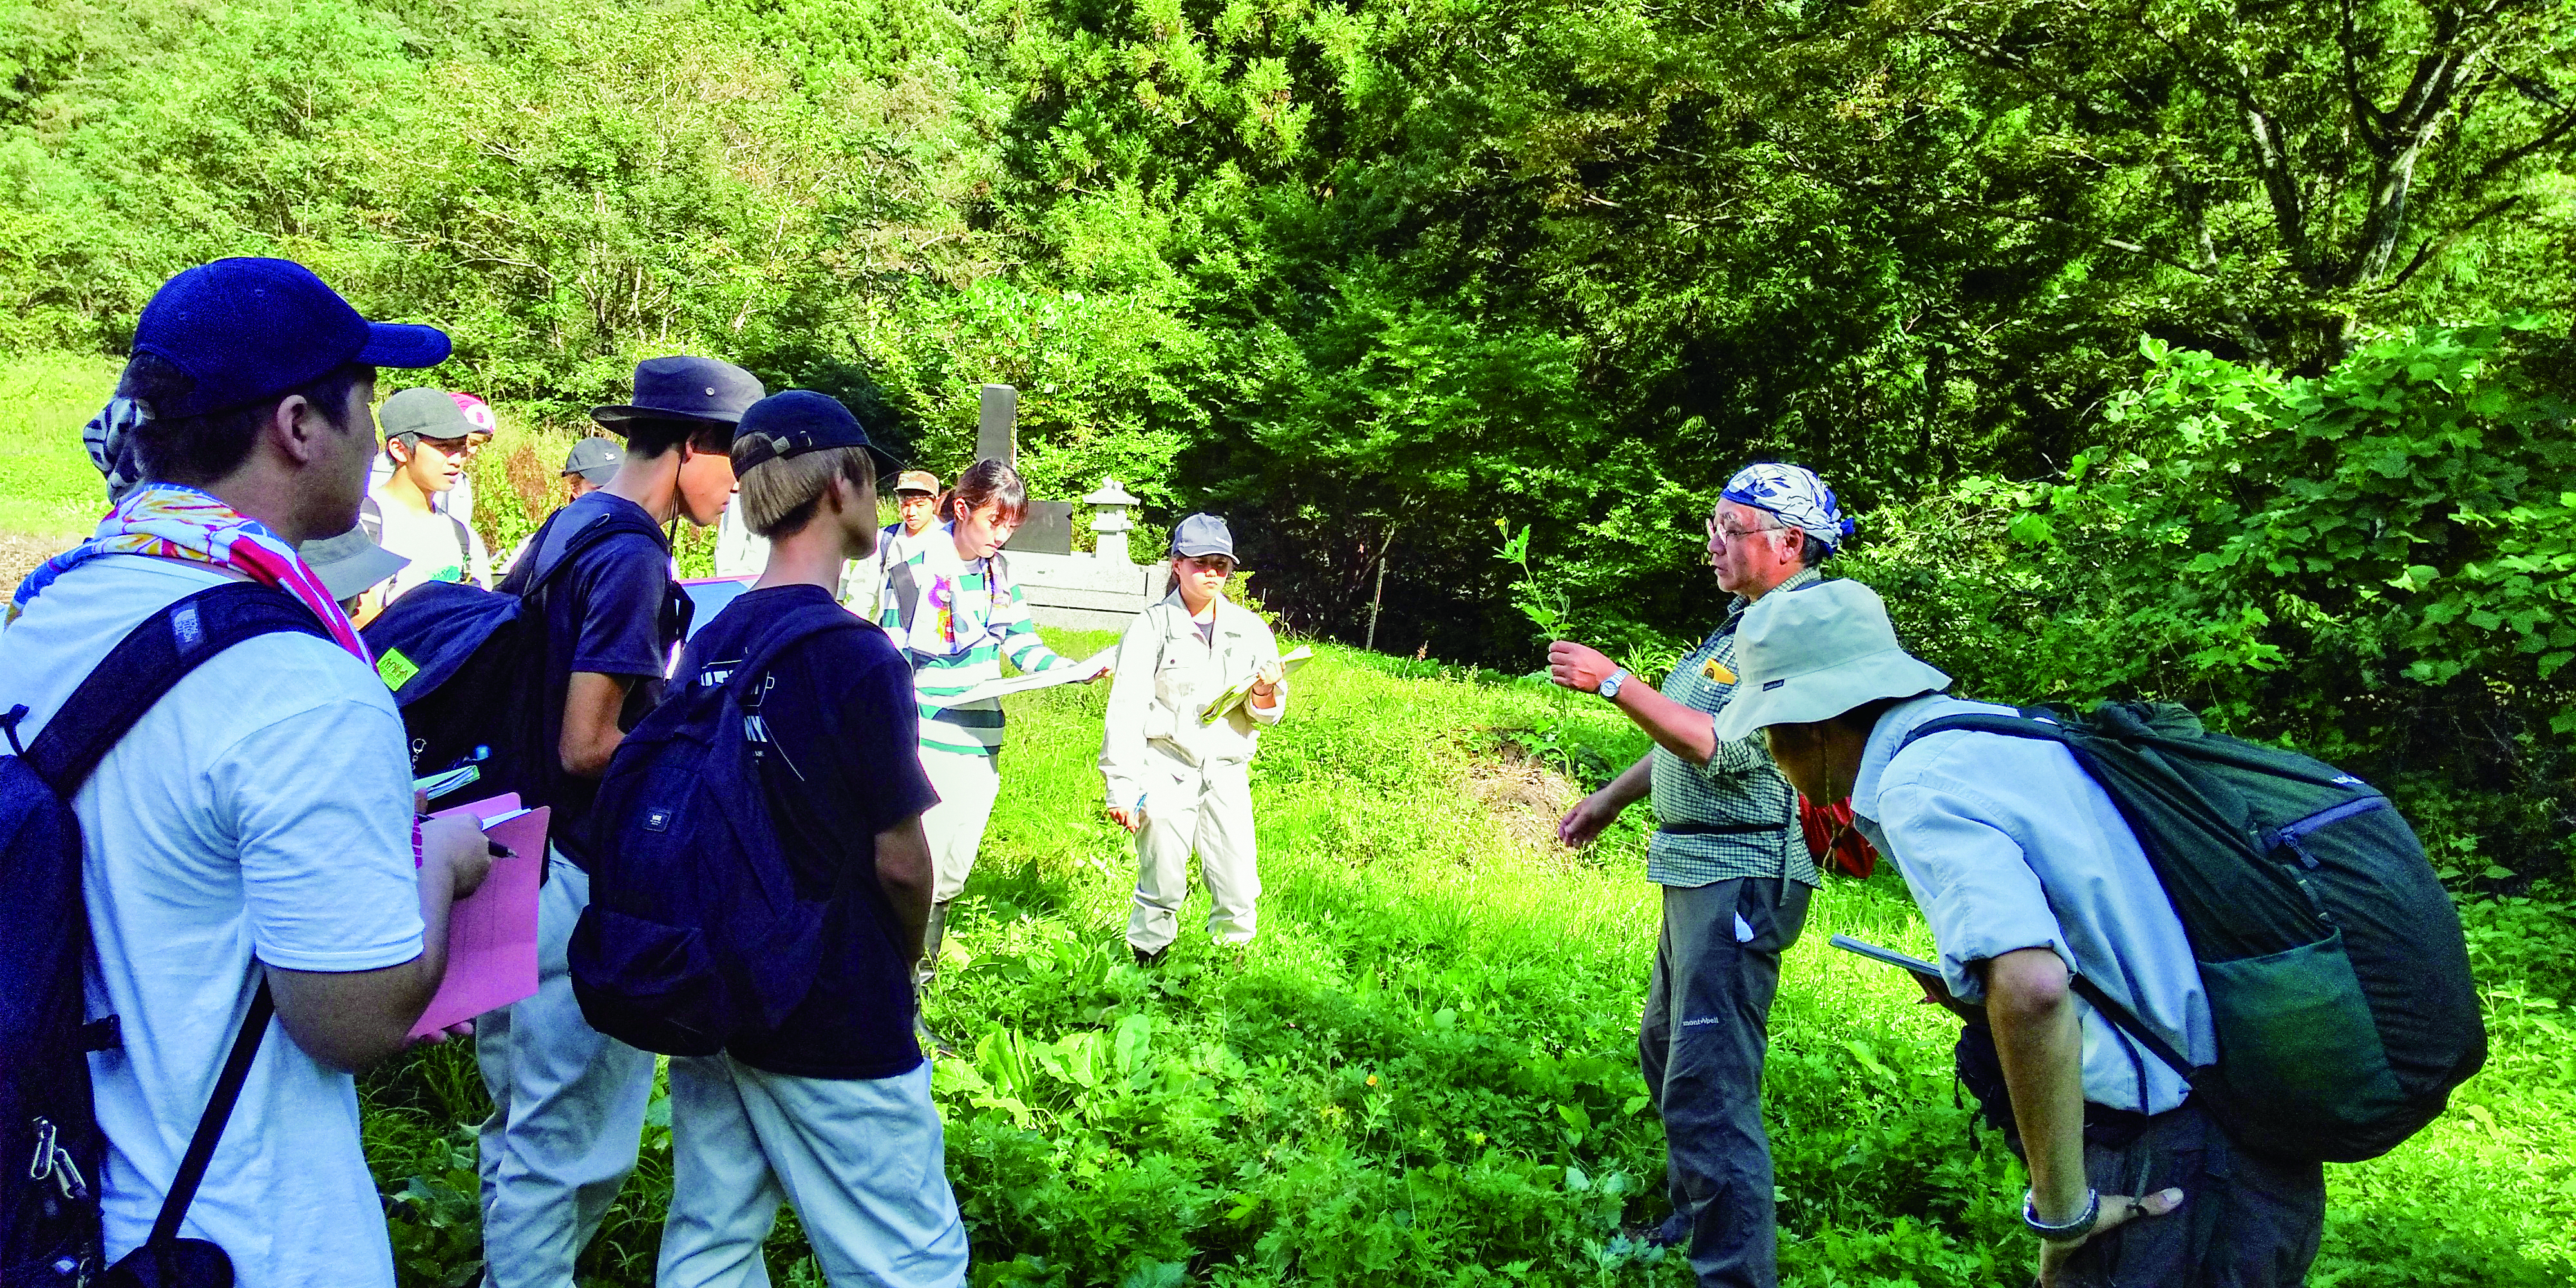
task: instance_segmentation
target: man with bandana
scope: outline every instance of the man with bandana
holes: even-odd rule
[[[1569,846],[1589,845],[1635,800],[1651,795],[1659,825],[1650,842],[1647,879],[1663,887],[1663,920],[1640,1032],[1641,1063],[1650,1099],[1666,1127],[1670,1216],[1648,1240],[1686,1247],[1702,1288],[1767,1288],[1777,1282],[1773,1176],[1759,1100],[1769,1012],[1777,990],[1781,956],[1799,935],[1819,875],[1797,826],[1797,798],[1757,736],[1724,743],[1714,737],[1715,718],[1734,690],[1735,626],[1756,599],[1817,583],[1816,565],[1851,531],[1829,487],[1804,467],[1766,462],[1735,474],[1706,522],[1707,550],[1720,587],[1734,595],[1723,622],[1654,690],[1597,650],[1566,640],[1550,645],[1551,680],[1608,699],[1652,738],[1655,747],[1613,782],[1577,804],[1559,823],[1559,838]]]

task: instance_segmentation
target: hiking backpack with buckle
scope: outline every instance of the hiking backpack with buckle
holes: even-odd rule
[[[2351,1163],[2384,1154],[2441,1113],[2449,1092],[2483,1066],[2486,1035],[2458,914],[2410,827],[2387,798],[2361,780],[2304,755],[2207,732],[2189,709],[2169,704],[2103,703],[2084,716],[2047,708],[1935,717],[1913,730],[1906,742],[1953,729],[2056,742],[2110,796],[2152,865],[2190,941],[2218,1042],[2216,1063],[2193,1067],[2173,1036],[2158,1033],[2079,974],[2071,987],[2109,1022],[2185,1079],[2218,1124],[2242,1147],[2288,1157]]]
[[[91,930],[82,890],[84,841],[71,801],[105,756],[161,697],[198,666],[240,641],[280,631],[328,637],[318,619],[285,593],[253,583],[229,583],[192,594],[147,617],[114,647],[29,743],[20,736],[24,705],[0,715],[13,754],[0,757],[0,1288],[72,1288],[95,1281],[103,1257],[100,1194],[107,1145],[95,1118],[88,1056],[122,1045],[118,1018],[85,1019],[84,976]],[[266,981],[260,983],[147,1242],[108,1270],[109,1285],[229,1285],[230,1261],[213,1243],[177,1237],[274,1010]]]

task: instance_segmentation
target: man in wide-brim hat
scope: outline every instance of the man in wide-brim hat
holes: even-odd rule
[[[566,946],[588,900],[588,816],[598,782],[624,734],[660,697],[663,671],[683,625],[667,540],[637,532],[616,533],[580,551],[535,600],[547,631],[549,740],[560,749],[560,773],[524,796],[523,805],[551,805],[549,877],[540,894],[539,994],[477,1021],[478,1060],[495,1108],[479,1134],[486,1283],[491,1288],[562,1288],[636,1160],[655,1058],[591,1029],[571,991]],[[715,359],[675,355],[639,363],[630,402],[593,409],[593,420],[627,440],[624,459],[608,483],[558,510],[498,588],[520,593],[569,547],[574,533],[622,511],[660,530],[680,516],[705,527],[727,511],[736,482],[729,454],[738,422],[765,389],[749,372]]]
[[[1945,1004],[1976,1019],[1960,1041],[1959,1072],[2030,1167],[2023,1221],[2039,1239],[2043,1283],[2268,1286],[2301,1284],[2322,1237],[2322,1166],[2238,1150],[2202,1107],[2181,1075],[2075,995],[2077,973],[2204,1068],[2218,1059],[2211,1013],[2186,930],[2128,822],[2063,744],[1965,729],[1916,730],[1943,716],[2014,709],[1947,697],[1949,678],[1902,649],[1878,595],[1854,581],[1834,581],[1762,600],[1739,627],[1737,692],[1714,725],[1720,739],[1762,732],[1781,771],[1811,801],[1849,796],[1857,827],[1897,863],[1934,933]]]

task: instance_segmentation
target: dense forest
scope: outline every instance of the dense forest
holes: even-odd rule
[[[0,7],[0,344],[113,354],[155,284],[189,262],[245,251],[304,259],[372,312],[449,327],[458,353],[435,378],[542,421],[612,400],[636,357],[687,349],[841,396],[943,471],[969,453],[977,382],[1021,387],[1023,461],[1040,495],[1077,496],[1113,472],[1148,500],[1152,524],[1204,504],[1232,515],[1262,595],[1299,630],[1357,640],[1384,575],[1380,649],[1526,670],[1537,657],[1496,532],[1527,527],[1540,593],[1563,598],[1579,631],[1650,666],[1712,617],[1697,516],[1745,460],[1791,458],[1824,471],[1860,518],[1843,570],[1885,588],[1911,636],[1973,691],[2020,700],[2172,696],[2256,735],[2293,738],[2418,793],[2428,831],[2491,855],[2454,877],[2512,884],[2566,862],[2576,447],[2568,431],[2576,230],[2576,9],[2563,0],[1919,0],[1662,3],[1651,0],[712,0],[668,5],[572,0],[14,0]]]

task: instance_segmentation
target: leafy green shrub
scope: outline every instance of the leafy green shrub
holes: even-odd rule
[[[1877,522],[1846,569],[1879,587],[1907,635],[1974,693],[2023,702],[2142,696],[2186,702],[2233,731],[2287,740],[2416,798],[2438,845],[2463,838],[2491,859],[2468,871],[2483,880],[2564,869],[2565,786],[2576,741],[2576,580],[2576,436],[2570,436],[2566,349],[2522,318],[2495,326],[2427,329],[2364,346],[2321,378],[2291,377],[2149,342],[2150,375],[2105,405],[2110,442],[2074,458],[2060,481],[2016,485],[1976,478]]]

